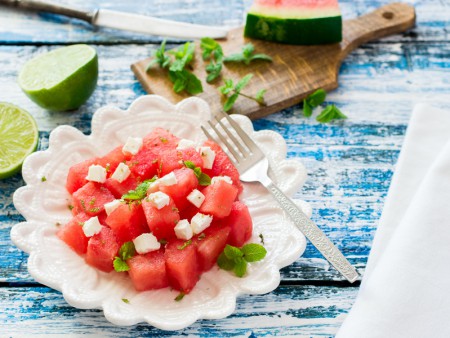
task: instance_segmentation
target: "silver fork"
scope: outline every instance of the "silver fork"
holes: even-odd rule
[[[202,126],[201,127],[207,138],[217,142],[219,141],[228,148],[230,160],[234,163],[240,174],[240,180],[244,182],[260,182],[272,195],[297,227],[335,268],[351,283],[357,280],[359,276],[356,270],[331,241],[326,236],[313,221],[310,220],[295,203],[282,192],[272,181],[267,174],[269,167],[267,158],[258,146],[235,121],[226,114],[221,113],[238,136],[237,138],[222,121],[216,117],[217,124],[208,121],[209,125],[218,137],[218,140],[210,134],[207,129]],[[216,126],[221,125],[222,133]]]

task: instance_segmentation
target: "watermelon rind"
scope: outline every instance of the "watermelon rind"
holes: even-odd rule
[[[282,43],[298,45],[316,45],[336,43],[342,41],[342,18],[340,15],[331,17],[324,17],[304,19],[292,18],[280,18],[258,15],[259,14],[248,13],[244,32],[244,36],[257,39]]]

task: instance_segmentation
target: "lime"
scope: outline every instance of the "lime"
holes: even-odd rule
[[[19,171],[24,160],[31,153],[36,150],[38,142],[38,130],[37,125],[33,117],[26,111],[18,107],[8,103],[0,102],[0,179],[4,179],[13,175]]]
[[[53,111],[63,111],[75,109],[79,107],[88,100],[95,88],[98,76],[98,59],[96,50],[87,45],[79,44],[56,49],[50,52],[42,54],[32,59],[25,64],[20,73],[18,80],[19,84],[22,89],[30,99],[43,108]]]

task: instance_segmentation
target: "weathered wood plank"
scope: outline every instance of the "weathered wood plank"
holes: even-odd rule
[[[118,31],[109,29],[94,29],[83,22],[49,14],[40,14],[19,12],[0,7],[0,43],[16,44],[27,43],[70,43],[79,42],[98,43],[137,42],[141,43],[161,41],[157,37]],[[124,2],[105,0],[87,1],[77,0],[60,0],[56,2],[70,5],[84,9],[92,9],[98,7],[109,9],[134,12],[168,19],[208,25],[220,25],[237,26],[242,24],[245,12],[251,4],[252,0],[235,0],[224,2],[222,0],[178,1],[144,0],[131,4]],[[394,42],[405,41],[449,41],[448,29],[450,22],[448,14],[449,0],[406,0],[405,2],[415,5],[417,13],[418,23],[416,28],[408,33],[392,37],[385,40]],[[353,18],[390,2],[386,0],[341,0],[340,5],[344,18]]]
[[[314,218],[358,267],[364,268],[390,179],[400,149],[409,115],[414,104],[423,101],[442,107],[450,108],[448,101],[450,84],[446,79],[450,65],[450,45],[443,43],[418,44],[418,45],[390,43],[366,46],[351,54],[342,66],[340,74],[340,88],[329,95],[329,102],[335,103],[349,116],[348,120],[333,124],[323,125],[302,117],[299,105],[254,123],[256,129],[270,129],[280,133],[287,140],[289,157],[301,159],[308,169],[309,177],[304,189],[296,195],[310,201],[314,209]],[[100,61],[100,74],[98,87],[91,99],[79,111],[70,113],[49,113],[37,107],[18,88],[15,79],[22,62],[39,53],[50,49],[47,47],[0,46],[0,65],[2,69],[2,80],[0,84],[0,101],[10,101],[30,111],[36,117],[41,133],[41,148],[47,147],[48,133],[59,124],[70,124],[88,133],[92,112],[108,103],[126,108],[137,96],[145,94],[129,69],[129,60],[143,58],[154,46],[117,45],[113,46],[98,46]],[[9,237],[10,226],[22,219],[12,205],[12,192],[24,182],[17,176],[8,180],[0,181],[0,257],[0,280],[6,282],[31,281],[26,269],[26,255],[12,246]],[[293,265],[283,270],[282,275],[283,280],[329,280],[340,279],[333,269],[325,270],[328,266],[314,248],[308,246],[305,255]]]
[[[157,336],[172,337],[183,335],[213,337],[224,336],[243,336],[248,337],[271,336],[309,336],[314,335],[333,336],[343,320],[344,316],[349,310],[356,295],[357,288],[298,286],[300,287],[281,287],[266,295],[239,297],[234,315],[220,320],[202,320],[183,330],[177,331],[162,331],[144,324],[127,327],[116,327],[105,320],[100,310],[81,310],[73,308],[66,303],[59,292],[44,287],[2,288],[0,295],[0,319],[3,337],[23,337],[71,334],[76,335],[119,337],[153,337]]]

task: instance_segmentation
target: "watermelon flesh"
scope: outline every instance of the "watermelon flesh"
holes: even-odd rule
[[[141,234],[149,231],[143,210],[142,205],[135,203],[129,204],[120,204],[106,219],[106,223],[114,232],[120,244],[132,240]]]
[[[142,205],[147,222],[148,226],[155,237],[156,236],[159,240],[167,240],[175,237],[174,229],[180,218],[178,210],[175,204],[171,198],[169,204],[158,210],[153,204],[153,203],[145,199],[142,201]]]
[[[247,15],[244,35],[248,37],[270,41],[292,44],[303,45],[313,45],[335,43],[342,41],[342,19],[337,0],[255,0]]]
[[[206,214],[212,215],[218,218],[223,218],[229,215],[231,211],[232,205],[238,193],[238,189],[232,185],[224,181],[219,181],[207,187],[201,192],[205,195],[205,200],[200,207],[200,212]]]
[[[85,235],[82,227],[83,223],[89,219],[90,217],[84,213],[79,213],[67,224],[57,232],[58,237],[64,241],[71,248],[80,255],[85,254],[87,250],[88,244],[88,239]]]
[[[111,272],[113,269],[113,261],[118,252],[120,248],[120,245],[114,233],[110,228],[106,227],[102,227],[102,229],[100,232],[89,239],[86,256],[85,259],[88,264],[102,271],[107,272]]]
[[[229,226],[223,226],[219,224],[212,225],[204,231],[204,236],[201,237],[197,236],[196,241],[198,257],[198,261],[199,267],[201,271],[207,271],[211,269],[216,262],[219,256],[225,247],[230,231],[231,230]]]
[[[241,247],[249,240],[252,234],[253,229],[253,225],[251,217],[247,206],[243,202],[237,201],[233,203],[229,216],[223,220],[224,224],[229,225],[231,229],[229,234],[228,243],[233,246]]]
[[[142,255],[137,255],[128,260],[127,263],[130,266],[129,275],[137,291],[142,291],[163,288],[169,286],[166,270],[166,265],[164,257],[164,253],[162,250],[158,250]]]
[[[84,212],[90,216],[95,216],[101,213],[104,209],[104,204],[113,201],[115,198],[113,194],[106,188],[100,184],[91,182],[89,182],[79,189],[73,194],[73,198],[74,206],[78,210]]]

